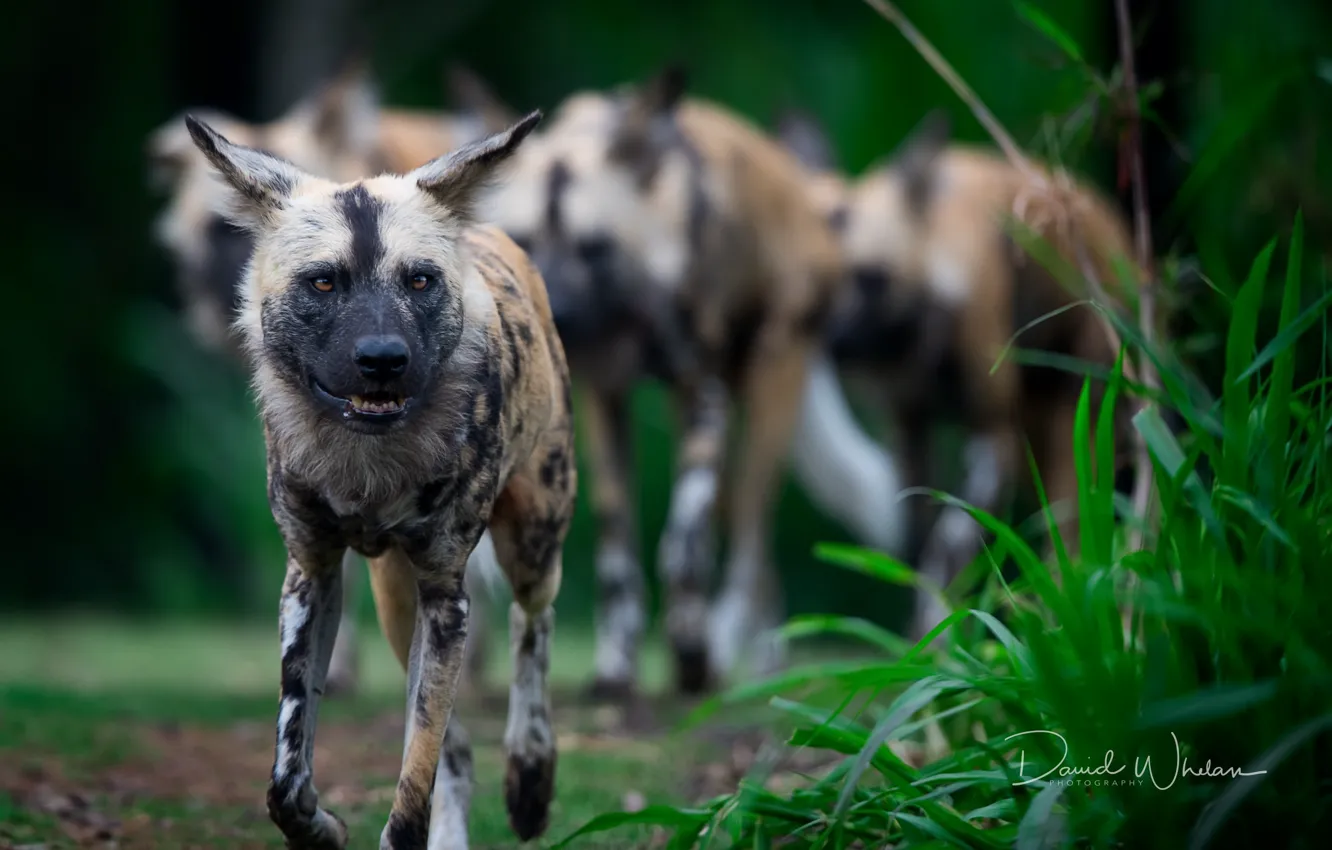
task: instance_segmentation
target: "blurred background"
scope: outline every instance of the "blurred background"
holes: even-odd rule
[[[959,139],[987,142],[979,124],[896,30],[860,0],[660,0],[359,2],[355,0],[241,0],[225,3],[119,0],[100,4],[38,3],[13,7],[0,31],[8,112],[4,310],[10,361],[5,470],[10,498],[0,579],[0,617],[58,609],[137,617],[274,618],[283,553],[266,501],[261,433],[243,377],[227,358],[202,351],[186,333],[165,254],[150,240],[150,222],[163,201],[149,190],[144,154],[145,135],[187,107],[212,106],[249,121],[269,121],[333,74],[353,48],[366,49],[385,104],[443,108],[443,70],[454,61],[470,66],[515,108],[553,108],[570,91],[644,78],[672,59],[687,64],[693,89],[770,128],[779,109],[801,106],[825,123],[844,169],[856,173],[888,153],[931,107],[947,108]],[[1174,329],[1197,367],[1214,386],[1223,360],[1217,336],[1227,297],[1267,240],[1288,236],[1296,208],[1305,214],[1311,280],[1325,288],[1332,234],[1332,5],[1323,0],[1135,0],[1139,71],[1153,119],[1144,136],[1154,241],[1179,312]],[[1099,0],[959,0],[901,0],[900,7],[958,70],[1019,142],[1088,176],[1128,206],[1118,151],[1123,123],[1103,86],[1113,86],[1118,58],[1113,3]],[[895,625],[906,600],[813,560],[815,542],[851,539],[789,483],[780,502],[776,547],[791,613],[831,610]],[[643,386],[635,400],[642,554],[649,570],[668,500],[673,420],[658,389]],[[565,624],[589,623],[593,600],[590,518],[583,497],[568,544],[560,617]],[[1048,19],[1077,46],[1073,50],[1036,22]],[[1263,326],[1275,320],[1275,293]]]

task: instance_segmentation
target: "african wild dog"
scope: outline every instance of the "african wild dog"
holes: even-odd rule
[[[468,627],[465,563],[487,528],[514,595],[509,624],[514,673],[505,740],[509,763],[504,789],[512,828],[525,841],[544,831],[554,787],[556,755],[547,683],[554,600],[560,586],[562,546],[572,514],[576,486],[569,377],[540,276],[525,254],[501,232],[474,219],[472,198],[542,118],[537,110],[504,132],[473,142],[407,173],[338,184],[309,174],[276,157],[234,144],[194,118],[185,118],[192,139],[232,190],[229,218],[253,233],[256,246],[246,272],[239,320],[265,431],[271,508],[289,550],[281,606],[281,701],[268,810],[291,846],[342,848],[348,840],[344,824],[319,806],[311,769],[317,711],[339,623],[342,553],[349,547],[368,557],[380,625],[409,676],[404,760],[382,848],[465,847],[470,788],[470,744],[452,711]]]
[[[900,428],[907,486],[943,486],[930,462],[932,435],[943,417],[959,419],[970,434],[964,452],[965,476],[958,496],[992,512],[1029,473],[1021,438],[1028,439],[1050,503],[1066,502],[1059,532],[1070,554],[1077,549],[1073,422],[1082,379],[1054,368],[1015,364],[1010,357],[990,371],[1017,330],[1077,300],[1048,269],[1019,247],[1009,223],[1017,205],[1025,204],[1023,219],[1075,271],[1085,255],[1112,298],[1124,295],[1120,263],[1133,263],[1129,231],[1121,214],[1092,188],[1079,184],[1069,209],[1054,209],[1047,196],[1029,191],[1028,180],[1001,155],[976,147],[949,143],[949,125],[942,112],[935,112],[889,157],[852,182],[838,176],[828,143],[814,142],[822,133],[808,117],[788,115],[781,137],[811,170],[807,191],[841,236],[848,276],[835,313],[827,345],[840,365],[868,367],[891,400]],[[949,506],[936,514],[925,497],[913,497],[907,558],[938,586],[947,586],[976,555],[980,538],[977,527],[962,510]],[[1015,340],[1019,347],[1057,352],[1109,367],[1116,356],[1094,311],[1083,305],[1038,322]],[[919,594],[910,633],[918,640],[947,614],[931,598]],[[1120,472],[1128,455],[1127,405],[1118,404],[1117,462]]]
[[[667,586],[665,619],[675,658],[677,688],[697,692],[729,672],[761,627],[776,625],[784,601],[769,559],[770,516],[779,479],[806,396],[806,381],[840,273],[837,244],[804,195],[800,169],[791,155],[755,126],[712,103],[684,96],[683,73],[672,67],[648,83],[609,92],[581,92],[566,99],[551,124],[525,144],[507,181],[486,197],[487,216],[530,252],[546,280],[557,327],[582,390],[580,430],[594,480],[592,498],[599,528],[596,695],[625,696],[636,687],[638,645],[644,625],[643,584],[629,494],[628,389],[643,374],[663,379],[676,395],[685,430],[677,457],[678,476],[658,561]],[[728,489],[729,555],[720,599],[708,610],[712,517],[718,505],[732,400],[745,416]],[[780,646],[760,645],[759,667],[780,662]],[[891,521],[890,489],[880,486],[884,526]]]
[[[484,84],[466,69],[455,66],[448,71],[448,87],[459,112],[447,113],[381,108],[363,62],[351,61],[338,76],[274,121],[256,126],[224,114],[194,110],[229,139],[280,156],[310,172],[345,181],[389,171],[401,174],[465,143],[508,126],[517,116],[493,109]],[[181,117],[174,118],[152,133],[146,150],[153,175],[170,200],[155,224],[155,235],[174,260],[178,289],[195,339],[208,348],[231,355],[238,363],[244,358],[240,342],[232,327],[240,300],[242,272],[254,245],[249,233],[232,225],[221,212],[228,188],[211,174],[208,162],[192,143]],[[327,683],[329,694],[355,691],[358,679],[356,612],[360,603],[362,559],[349,549],[344,562],[344,613]],[[474,598],[473,627],[468,642],[468,672],[478,677],[486,659],[483,580],[495,581],[498,572],[487,534],[468,573],[469,591]]]

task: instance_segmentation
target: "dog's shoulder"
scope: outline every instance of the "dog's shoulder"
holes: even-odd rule
[[[774,264],[770,272],[796,290],[782,294],[779,298],[801,312],[800,304],[826,301],[841,274],[841,255],[835,232],[809,190],[809,171],[779,141],[744,116],[704,99],[694,98],[682,103],[678,114],[682,131],[705,163],[709,192],[717,206],[755,240],[758,262]]]
[[[544,283],[531,258],[503,231],[491,224],[476,224],[467,228],[464,237],[469,253],[497,306],[506,313],[527,315],[544,330],[554,328]]]
[[[470,256],[495,308],[489,332],[505,363],[505,372],[519,392],[564,393],[569,379],[564,352],[555,327],[543,280],[531,259],[505,232],[490,224],[476,224],[466,229],[464,239]]]

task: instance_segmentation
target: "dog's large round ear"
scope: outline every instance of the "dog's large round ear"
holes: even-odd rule
[[[291,108],[281,121],[302,122],[321,149],[333,155],[369,156],[377,142],[380,105],[379,93],[373,81],[369,62],[363,51],[357,50],[347,56],[337,73]]]
[[[477,118],[488,133],[500,132],[520,119],[520,114],[500,99],[478,74],[462,64],[452,63],[445,71],[445,88],[454,107],[462,113]]]
[[[779,112],[775,123],[777,139],[807,168],[819,171],[835,169],[838,165],[831,140],[817,118],[806,110],[795,107],[787,107]]]
[[[183,119],[185,113],[178,113],[147,135],[143,150],[146,163],[148,184],[155,191],[166,193],[174,191],[193,163],[203,164]],[[210,124],[218,124],[235,120],[217,111],[209,109],[196,109],[191,112],[197,118]]]
[[[668,65],[653,78],[628,92],[624,109],[608,148],[610,158],[627,166],[638,174],[640,182],[647,183],[653,178],[663,154],[675,138],[673,116],[687,88],[687,73],[682,65],[673,63]]]
[[[640,107],[646,114],[660,114],[672,112],[682,99],[688,85],[688,73],[684,65],[678,62],[672,62],[664,67],[650,80],[638,89],[637,100]]]
[[[951,141],[951,122],[947,113],[942,108],[936,108],[928,113],[908,135],[891,157],[892,166],[901,175],[909,204],[914,210],[923,208],[933,190],[939,159]]]
[[[153,131],[148,137],[144,145],[144,155],[146,160],[148,184],[152,190],[162,193],[168,193],[174,190],[185,173],[189,160],[195,149],[187,129],[178,117]]]
[[[192,115],[185,115],[184,122],[192,140],[232,191],[231,219],[241,226],[260,227],[269,222],[273,215],[284,208],[295,187],[305,176],[298,168],[284,160],[231,142],[206,123]]]
[[[480,190],[497,176],[497,169],[512,156],[524,139],[533,131],[544,117],[540,109],[531,112],[503,131],[463,146],[416,169],[406,176],[436,201],[450,215],[469,221],[473,217],[475,200]]]

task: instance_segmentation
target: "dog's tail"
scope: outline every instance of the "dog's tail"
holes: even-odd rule
[[[476,596],[481,593],[489,600],[500,603],[509,601],[507,579],[498,561],[491,535],[488,529],[483,535],[467,562],[466,575],[469,595]]]
[[[818,353],[812,361],[805,388],[800,417],[790,451],[794,475],[815,503],[848,529],[865,546],[895,554],[905,542],[905,503],[897,500],[902,484],[893,455],[867,435],[857,422],[843,392],[834,364],[825,352]]]

